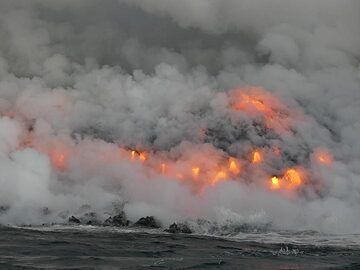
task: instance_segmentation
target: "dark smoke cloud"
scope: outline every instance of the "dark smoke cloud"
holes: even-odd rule
[[[277,229],[311,229],[329,232],[359,232],[360,210],[360,119],[360,35],[360,1],[349,0],[245,1],[135,0],[85,1],[5,0],[0,3],[0,194],[0,205],[7,209],[0,216],[0,223],[37,224],[45,222],[63,222],[69,214],[83,214],[85,204],[102,217],[117,204],[123,205],[131,220],[146,215],[156,215],[165,225],[175,220],[203,218],[222,224],[270,224]],[[204,191],[201,197],[195,195],[182,183],[146,174],[139,165],[126,162],[107,163],[99,153],[116,153],[116,144],[167,151],[174,156],[190,156],[201,150],[208,154],[207,164],[225,154],[242,156],[254,146],[267,149],[273,144],[280,145],[288,157],[274,162],[275,166],[303,164],[320,179],[324,179],[324,189],[320,195],[309,189],[304,196],[288,198],[258,187],[256,176],[244,176],[241,182],[229,181]],[[233,113],[228,107],[228,94],[232,89],[250,85],[260,86],[279,97],[286,106],[299,113],[291,133],[275,134],[259,128],[250,117]],[[68,171],[60,172],[53,168],[47,155],[23,145],[30,128],[37,148],[57,143],[73,150]],[[336,159],[331,168],[326,169],[311,162],[313,151],[321,146],[330,149]],[[201,131],[204,127],[208,129],[204,139]]]

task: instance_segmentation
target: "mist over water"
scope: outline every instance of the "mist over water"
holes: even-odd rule
[[[260,229],[287,230],[314,230],[327,233],[360,233],[360,35],[360,2],[356,0],[276,1],[205,1],[172,0],[122,1],[81,0],[77,1],[3,0],[0,7],[0,223],[18,225],[66,222],[69,216],[95,212],[101,220],[122,208],[132,222],[143,216],[154,215],[165,227],[175,221],[187,221],[196,231],[207,233],[214,225],[229,233],[244,225]],[[272,181],[272,177],[277,177],[279,183]]]

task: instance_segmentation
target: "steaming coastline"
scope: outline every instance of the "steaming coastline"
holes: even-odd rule
[[[359,135],[360,43],[357,33],[360,22],[354,14],[359,7],[358,1],[318,1],[309,14],[309,0],[293,3],[277,0],[273,5],[281,10],[264,8],[264,2],[237,4],[229,0],[220,5],[212,1],[197,1],[197,5],[186,1],[109,1],[99,7],[99,1],[88,1],[52,3],[45,1],[5,1],[1,3],[0,35],[3,41],[0,49],[0,223],[12,225],[66,223],[71,215],[79,218],[93,212],[101,222],[124,211],[132,223],[143,217],[154,216],[166,228],[174,222],[185,222],[200,232],[207,226],[216,226],[222,230],[247,226],[260,230],[312,230],[328,233],[359,233],[360,151]],[[287,181],[289,169],[303,171],[301,187],[274,190],[267,185],[273,176],[281,183]],[[253,164],[253,153],[256,149],[261,153],[262,163]],[[232,12],[246,15],[231,16]],[[141,161],[142,152],[147,162]],[[318,160],[328,160],[329,165]]]

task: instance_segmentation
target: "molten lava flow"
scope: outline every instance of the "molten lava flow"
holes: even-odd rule
[[[224,180],[226,179],[227,175],[227,173],[223,170],[218,170],[220,171],[216,172],[215,176],[211,181],[211,185],[216,185],[219,181]]]
[[[140,152],[136,150],[132,150],[130,153],[130,157],[131,161],[135,161],[138,160],[143,161],[147,160],[147,153],[145,152]]]
[[[54,167],[61,171],[63,171],[67,169],[68,165],[68,161],[69,153],[64,149],[52,149],[49,154],[50,160]]]
[[[141,161],[145,161],[147,159],[147,155],[146,152],[140,152],[139,157],[139,158]]]
[[[331,165],[333,162],[333,158],[331,154],[328,150],[324,149],[317,149],[315,152],[315,157],[317,161],[323,164],[327,165]]]
[[[245,87],[236,89],[230,92],[230,107],[234,110],[243,112],[253,118],[259,117],[259,116],[263,118],[266,127],[274,130],[279,133],[281,133],[285,130],[289,130],[291,126],[291,120],[289,116],[295,114],[291,110],[282,104],[276,96],[267,91],[261,87]]]
[[[252,155],[252,163],[261,163],[262,161],[262,156],[259,150],[255,150]]]
[[[237,160],[233,158],[229,158],[229,171],[234,175],[238,175],[240,172],[240,168]]]
[[[276,190],[280,189],[280,181],[278,177],[274,176],[271,179],[270,187],[272,190]]]
[[[161,165],[161,173],[164,174],[165,174],[166,170],[166,165],[167,164],[163,163]]]
[[[136,150],[130,150],[116,145],[116,149],[113,153],[110,147],[105,151],[99,150],[98,156],[104,156],[102,161],[110,164],[123,161],[127,161],[138,162],[146,175],[153,176],[166,175],[166,179],[180,181],[188,186],[190,190],[197,194],[201,194],[207,187],[216,186],[219,182],[226,181],[240,180],[238,177],[243,169],[245,174],[254,173],[267,174],[265,166],[247,166],[247,164],[264,162],[263,149],[255,149],[251,154],[251,158],[246,160],[239,160],[233,157],[228,157],[220,150],[207,146],[203,148],[196,149],[186,148],[189,152],[181,153],[177,156],[173,156],[166,152],[148,152]],[[78,144],[72,144],[71,142],[61,143],[57,140],[40,146],[31,144],[31,146],[40,152],[48,154],[51,162],[56,170],[63,171],[69,169],[69,159],[71,155],[77,153]],[[295,189],[303,184],[303,170],[299,168],[289,168],[285,170],[282,176],[273,176],[269,178],[267,185],[270,190],[291,190]],[[331,155],[325,151],[316,151],[315,156],[319,162],[327,163],[332,160]],[[271,153],[275,155],[282,153],[275,148],[275,150],[266,152],[266,157]]]
[[[136,164],[133,168],[141,169],[145,176],[150,178],[164,175],[169,180],[179,181],[189,187],[191,191],[198,193],[223,181],[241,180],[239,175],[243,174],[247,182],[256,179],[264,179],[265,185],[271,190],[295,190],[305,183],[313,183],[311,176],[300,167],[285,169],[282,175],[277,174],[286,155],[280,147],[284,147],[281,133],[291,126],[293,120],[301,114],[283,105],[277,97],[260,87],[246,87],[231,91],[228,96],[229,104],[233,110],[232,114],[241,116],[239,120],[252,117],[256,123],[262,123],[277,133],[274,140],[263,143],[268,146],[255,145],[244,160],[239,160],[233,157],[229,157],[227,153],[211,144],[205,143],[207,136],[207,127],[200,126],[199,134],[195,133],[196,138],[201,139],[202,143],[196,144],[180,144],[178,148],[167,151],[151,151],[147,152],[142,149],[130,149],[126,146],[121,146],[98,140],[88,140],[86,145],[91,149],[91,153],[96,153],[97,159],[109,166],[124,161],[128,166],[130,161]],[[82,158],[87,158],[85,154],[79,155],[81,142],[73,141],[70,136],[63,138],[63,136],[46,138],[36,138],[36,133],[33,127],[28,127],[28,134],[25,134],[21,148],[30,147],[48,155],[52,165],[58,171],[64,171],[69,169],[69,161],[72,155],[76,154],[74,162]],[[320,148],[315,150],[311,161],[320,164],[329,165],[334,161],[331,153],[325,149]],[[240,149],[239,153],[231,153],[240,155],[246,149]],[[102,146],[97,148],[92,147],[98,144]],[[271,175],[276,171],[276,176]]]
[[[198,176],[200,172],[200,168],[198,167],[193,167],[192,170],[192,174],[195,178],[198,177]]]
[[[245,93],[247,92],[238,92],[236,97],[237,99],[235,103],[234,103],[232,107],[237,110],[243,110],[254,109],[261,112],[266,113],[270,113],[270,107],[266,106],[261,95],[249,94]]]
[[[282,179],[286,184],[286,188],[289,189],[293,189],[301,185],[302,183],[302,179],[301,174],[299,171],[299,170],[292,168],[288,169],[287,169]]]
[[[30,133],[29,132],[29,136],[26,136],[25,140],[25,147],[30,147],[39,152],[47,155],[52,166],[59,171],[64,171],[68,169],[69,161],[70,156],[71,158],[72,150],[72,146],[71,141],[67,141],[65,138],[53,139],[54,138],[41,140],[41,144],[38,139],[34,138],[34,134]]]
[[[131,160],[135,160],[136,151],[134,150],[132,150],[131,153]]]
[[[118,150],[113,153],[121,153],[113,156],[111,151],[99,152],[99,156],[104,156],[103,162],[110,163],[126,161],[140,162],[142,170],[149,175],[166,175],[166,179],[180,181],[188,186],[190,190],[197,194],[201,194],[208,186],[214,186],[223,181],[240,180],[238,177],[243,169],[246,175],[248,173],[246,163],[261,163],[264,159],[262,149],[256,149],[252,152],[251,159],[242,161],[232,157],[225,157],[223,152],[206,148],[189,152],[185,155],[181,155],[175,158],[164,152],[159,153],[159,155],[137,150],[130,150],[117,146]],[[31,146],[41,152],[48,154],[52,164],[57,170],[62,171],[68,170],[70,156],[77,151],[77,144],[65,143],[59,143],[56,141],[45,144],[41,147]],[[271,191],[284,190],[292,190],[297,188],[303,184],[303,171],[298,168],[287,168],[282,176],[273,176],[269,178],[268,187]],[[325,151],[315,151],[318,162],[328,162],[332,160],[330,154]],[[266,173],[266,169],[261,166],[256,166],[251,168],[261,173]],[[268,153],[276,154],[272,151]],[[244,163],[244,167],[239,166]]]
[[[285,172],[283,176],[279,178],[279,177],[275,176],[271,177],[270,182],[270,189],[273,190],[287,189],[288,190],[294,189],[302,185],[303,183],[302,174],[300,170],[294,168],[290,168],[285,171]]]

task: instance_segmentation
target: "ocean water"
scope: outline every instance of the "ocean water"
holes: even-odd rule
[[[288,232],[248,233],[240,233],[236,235],[218,237],[203,235],[168,234],[159,230],[110,228],[89,226],[50,226],[46,227],[0,227],[0,269],[360,269],[360,235],[324,235],[314,232],[292,233]]]

